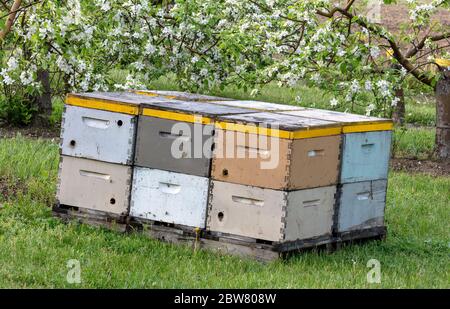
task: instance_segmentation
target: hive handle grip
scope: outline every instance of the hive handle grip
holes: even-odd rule
[[[361,200],[369,200],[371,196],[370,192],[368,191],[364,192],[361,192],[357,194],[357,200],[363,201]]]
[[[181,135],[182,134],[176,134],[169,132],[161,131],[160,130],[159,135],[161,138],[172,139],[178,139],[180,138],[186,141],[189,141],[190,139],[190,137]]]
[[[303,201],[303,207],[316,207],[320,205],[320,199],[317,199],[313,200]]]
[[[262,200],[254,199],[245,197],[237,196],[232,196],[232,201],[238,203],[254,206],[258,206],[262,207],[264,205],[264,201]]]
[[[99,129],[107,129],[109,125],[109,120],[102,119],[89,117],[83,116],[82,119],[83,122],[86,126]]]
[[[160,182],[159,184],[159,188],[161,191],[162,192],[168,194],[177,194],[181,191],[181,187],[182,186],[178,185],[164,182]]]
[[[325,154],[325,150],[323,149],[318,149],[316,150],[312,150],[308,151],[308,157],[314,157],[323,156]]]
[[[110,181],[111,179],[111,175],[107,174],[104,174],[96,172],[84,170],[80,170],[79,172],[81,176],[90,177],[100,179],[107,181]]]

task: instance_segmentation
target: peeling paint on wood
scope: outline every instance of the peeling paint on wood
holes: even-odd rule
[[[209,182],[208,178],[139,167],[135,167],[133,181],[133,186],[131,198],[130,216],[175,224],[203,228],[205,227]]]
[[[337,221],[337,232],[341,233],[342,232],[360,230],[381,226],[384,226],[384,215],[386,200],[387,180],[375,180],[371,181],[351,183],[344,184],[340,186],[339,201]]]

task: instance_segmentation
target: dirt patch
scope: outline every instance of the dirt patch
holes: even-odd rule
[[[36,138],[52,139],[59,140],[60,134],[60,127],[53,127],[49,128],[45,127],[20,127],[2,126],[0,129],[0,138],[11,138],[15,137],[19,134],[24,137],[37,139]]]
[[[19,193],[26,194],[27,189],[25,183],[9,178],[11,177],[4,176],[0,176],[0,201],[6,201],[15,199],[18,195]]]
[[[445,176],[450,177],[450,160],[444,161],[419,160],[414,159],[394,158],[396,159],[391,159],[390,165],[392,170],[397,171],[402,171],[410,173],[421,173],[428,174],[434,176]]]

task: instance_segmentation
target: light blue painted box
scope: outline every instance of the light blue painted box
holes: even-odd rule
[[[375,180],[370,181],[341,184],[338,196],[338,207],[336,227],[336,232],[340,233],[377,227],[384,226],[384,217],[386,201],[387,180]]]
[[[392,131],[371,131],[373,132],[348,133],[343,135],[343,139],[341,165],[341,172],[340,183],[346,183],[357,182],[380,179],[387,179],[389,163],[392,135]]]

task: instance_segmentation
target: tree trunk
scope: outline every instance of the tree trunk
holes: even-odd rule
[[[37,73],[37,80],[41,83],[42,87],[42,93],[36,97],[37,114],[35,120],[35,124],[47,126],[48,124],[48,120],[51,115],[52,111],[52,93],[51,89],[49,71],[40,69]]]
[[[404,92],[403,88],[397,88],[395,91],[395,97],[399,99],[396,106],[395,105],[394,110],[392,116],[394,123],[403,126],[405,121],[405,103]]]
[[[436,96],[436,150],[437,156],[441,159],[450,159],[450,70],[445,70],[443,75],[441,79],[437,83],[435,92]]]

